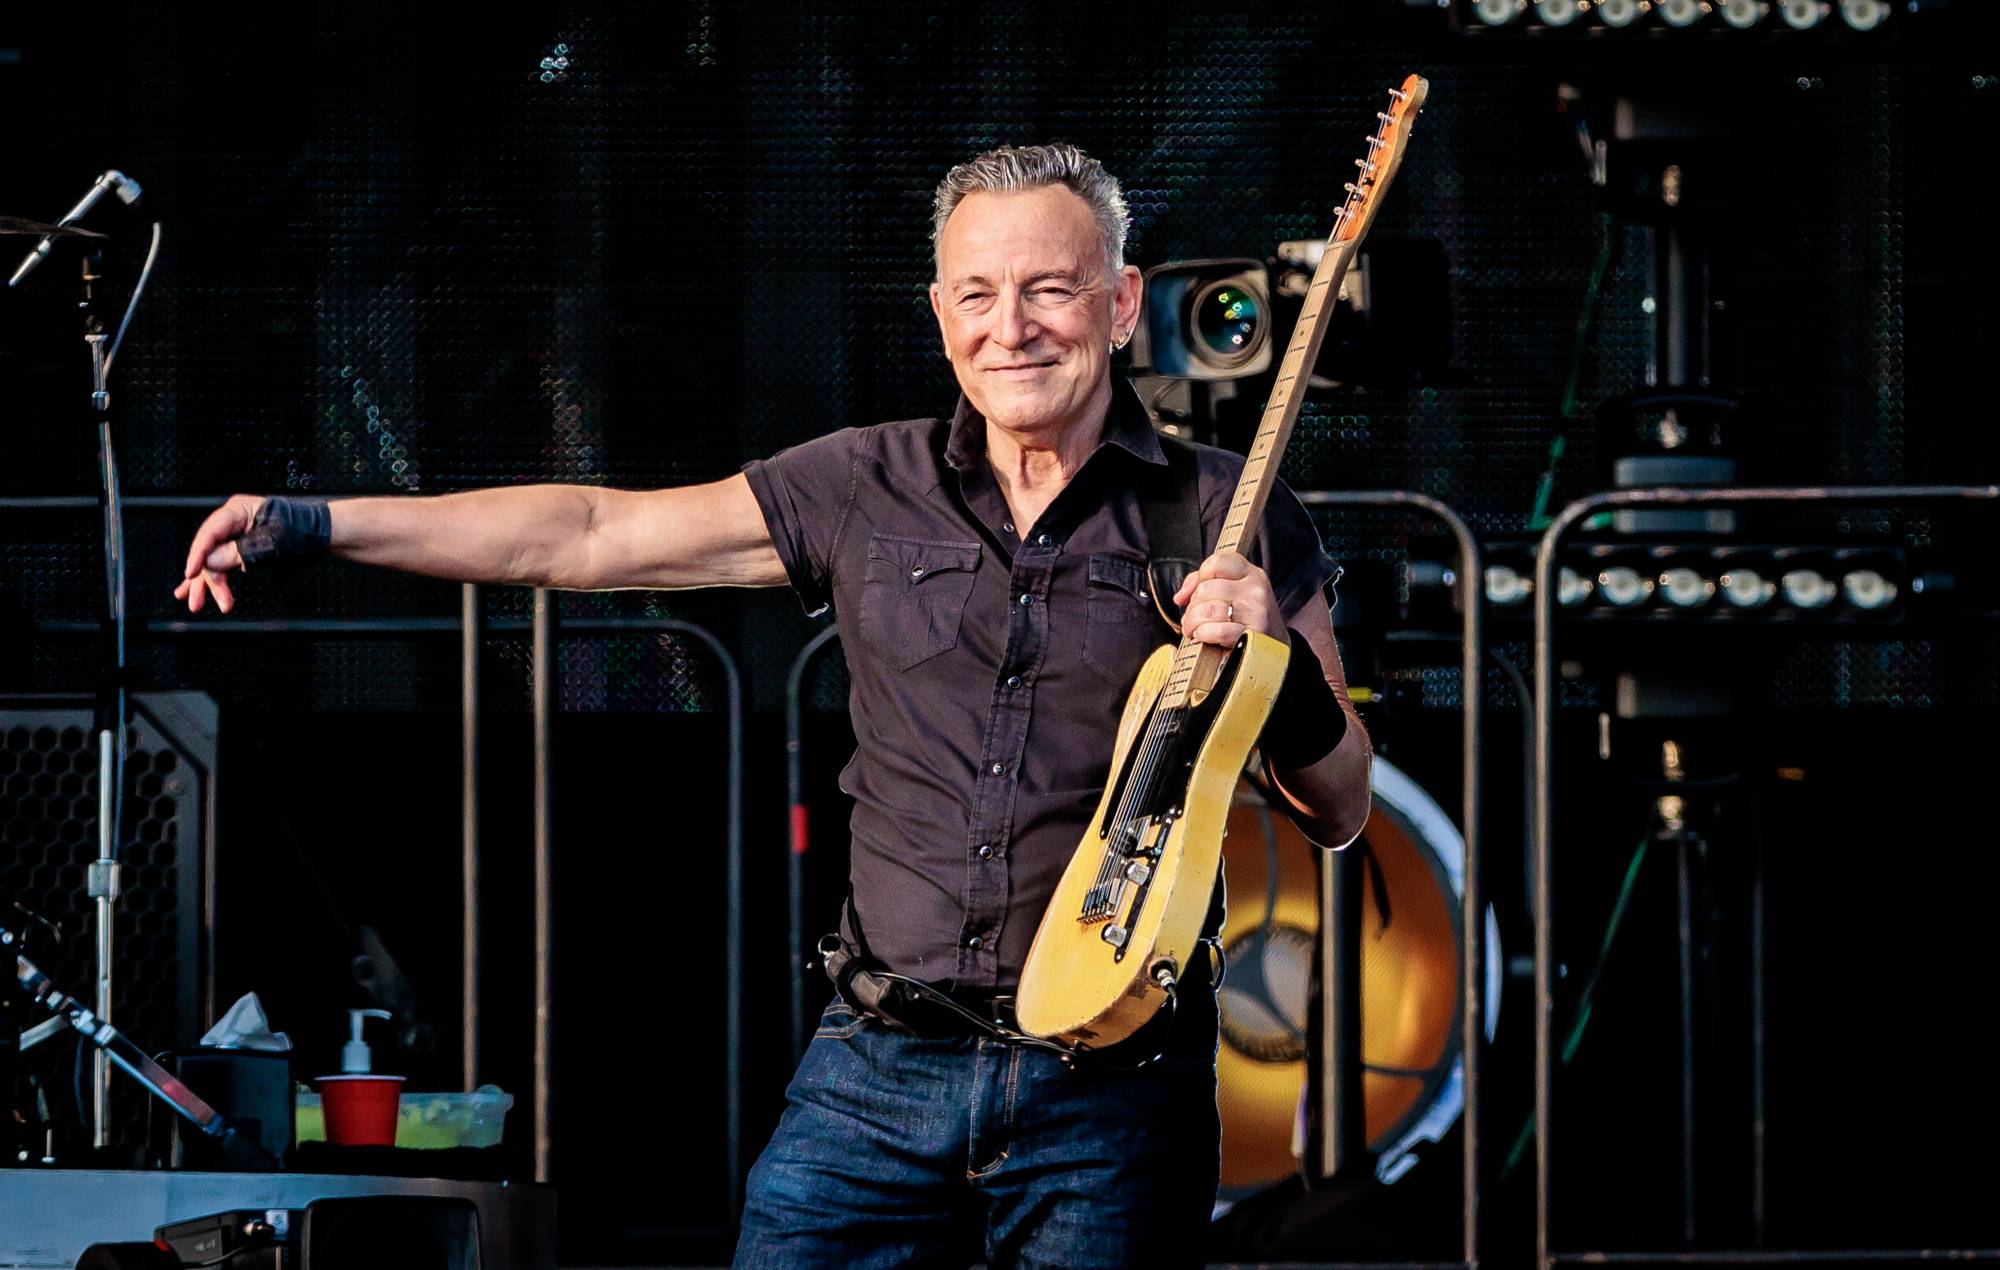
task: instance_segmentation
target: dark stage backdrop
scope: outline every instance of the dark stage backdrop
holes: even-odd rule
[[[1447,39],[1439,15],[1388,1],[1314,5],[537,3],[470,9],[355,0],[333,6],[115,5],[90,15],[21,4],[0,21],[0,112],[9,136],[0,212],[51,219],[111,165],[145,184],[143,204],[95,213],[121,299],[154,217],[167,229],[157,274],[116,368],[116,398],[127,493],[428,493],[531,480],[647,486],[719,479],[749,459],[840,426],[949,411],[954,393],[926,301],[930,188],[948,166],[996,143],[1068,138],[1103,158],[1131,200],[1133,262],[1269,253],[1278,240],[1322,236],[1384,89],[1415,69],[1434,92],[1377,234],[1438,242],[1449,264],[1450,358],[1410,387],[1310,401],[1285,467],[1298,488],[1408,487],[1447,500],[1489,534],[1524,530],[1551,444],[1580,308],[1606,232],[1560,83],[1596,90],[1642,74],[1732,106],[1740,199],[1718,229],[1717,375],[1749,403],[1737,441],[1760,482],[1992,480],[1997,448],[1982,418],[1994,321],[1993,202],[1974,172],[2000,98],[1980,47],[1834,53],[1780,41],[1736,57],[1700,42],[1628,60],[1594,42],[1514,44]],[[712,961],[719,943],[721,675],[680,638],[618,634],[574,641],[562,657],[565,977],[574,999],[634,1001],[652,1037],[641,1051],[600,1047],[572,1006],[562,1086],[567,1229],[601,1253],[712,1224],[720,1203],[717,1061],[674,1058],[683,1036],[710,1037],[720,1006],[663,1001],[656,973],[668,954]],[[135,657],[154,687],[204,689],[222,700],[224,769],[255,775],[223,799],[222,887],[246,911],[220,968],[226,992],[261,987],[328,1063],[340,1006],[341,921],[299,926],[257,900],[277,888],[391,933],[449,1037],[456,1027],[456,648],[450,636],[334,639],[232,634],[207,620],[198,632],[141,639]],[[782,771],[774,726],[787,662],[815,629],[782,594],[564,596],[567,616],[670,615],[709,624],[742,661],[752,704],[752,930],[753,1150],[782,1083]],[[1834,712],[1863,747],[1936,731],[1934,707],[1993,708],[2000,689],[1990,628],[1785,649],[1759,681],[1784,728]],[[0,302],[0,494],[90,493],[95,480],[73,317],[74,256],[64,254]],[[88,514],[5,511],[0,540],[0,630],[7,690],[72,690],[91,682],[92,643],[47,627],[96,619],[94,524]],[[526,645],[504,634],[491,639],[493,927],[526,921]],[[456,589],[332,565],[243,587],[246,618],[454,616]],[[1651,230],[1618,229],[1579,388],[1585,406],[1641,384],[1650,352]],[[1389,694],[1377,729],[1452,807],[1456,673],[1358,662]],[[487,982],[496,1079],[526,1090],[525,941],[499,938]],[[134,619],[162,622],[194,514],[132,514]],[[1400,585],[1410,553],[1437,545],[1425,528],[1356,513],[1321,520],[1335,553]],[[1942,516],[1855,514],[1764,521],[1771,533],[1879,533],[1952,547],[1981,539]],[[1609,452],[1578,424],[1556,475],[1556,504],[1602,486]],[[1514,850],[1512,713],[1495,721],[1496,850]],[[663,866],[632,887],[616,861],[698,859],[694,889]],[[1566,686],[1585,763],[1598,689]],[[615,1074],[644,1113],[580,1089],[584,1071]],[[1610,816],[1620,870],[1635,794]],[[525,615],[524,596],[494,594],[490,612]],[[449,1080],[450,1053],[406,1061]],[[1496,673],[1488,700],[1510,713],[1517,699]],[[1824,1218],[1801,1182],[1791,1216]],[[1831,1135],[1818,1106],[1794,1119]]]

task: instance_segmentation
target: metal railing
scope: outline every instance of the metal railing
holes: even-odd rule
[[[1557,1252],[1551,1245],[1551,1134],[1554,1065],[1553,780],[1557,669],[1555,650],[1558,551],[1566,535],[1588,518],[1602,511],[1636,507],[1676,508],[1752,504],[1830,504],[1991,503],[2000,498],[2000,486],[1888,485],[1874,486],[1771,488],[1646,488],[1603,493],[1572,502],[1553,520],[1539,542],[1533,598],[1534,614],[1533,858],[1535,915],[1535,1013],[1536,1261],[1545,1270],[1560,1262],[1580,1264],[1779,1264],[1898,1260],[2000,1260],[2000,1250],[1810,1251],[1765,1250],[1641,1252]]]
[[[742,1203],[742,967],[744,702],[739,664],[712,632],[692,622],[651,617],[557,620],[552,591],[535,589],[529,618],[490,619],[482,615],[479,586],[461,588],[459,616],[339,619],[250,619],[235,617],[226,622],[153,619],[139,627],[148,636],[175,638],[374,636],[393,638],[454,634],[460,641],[461,734],[462,882],[465,918],[461,973],[464,1002],[461,1069],[468,1090],[476,1083],[481,1057],[479,1016],[481,937],[477,892],[481,860],[479,806],[480,661],[483,634],[528,631],[532,641],[534,904],[535,958],[532,1130],[535,1181],[548,1182],[553,1148],[553,870],[556,829],[553,804],[555,660],[563,635],[652,633],[684,635],[707,648],[724,674],[728,733],[725,1013],[726,1130],[729,1177],[728,1227],[732,1232]],[[95,496],[0,497],[0,511],[96,511],[100,504]],[[221,504],[221,496],[129,496],[122,501],[129,511],[203,511]],[[53,621],[36,624],[39,633],[77,635],[100,633],[100,622]]]

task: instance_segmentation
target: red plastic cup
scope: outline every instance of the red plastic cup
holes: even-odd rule
[[[326,1137],[329,1144],[351,1146],[394,1146],[401,1090],[406,1079],[401,1076],[352,1074],[317,1078],[316,1082],[322,1095]]]

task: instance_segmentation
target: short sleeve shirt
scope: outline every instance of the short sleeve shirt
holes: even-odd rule
[[[1034,525],[1016,526],[985,457],[985,421],[963,398],[951,419],[919,419],[837,431],[747,465],[746,475],[792,585],[810,611],[832,606],[847,661],[856,749],[840,785],[852,797],[850,878],[853,910],[868,951],[898,972],[956,988],[1006,990],[1016,984],[1045,907],[1080,842],[1106,782],[1119,712],[1145,658],[1170,637],[1149,594],[1145,517],[1139,490],[1167,460],[1140,400],[1126,381],[1116,378],[1102,442]],[[1299,499],[1279,484],[1244,555],[1266,570],[1288,619],[1315,602],[1338,572]],[[1240,454],[1196,446],[1204,551],[1213,550],[1244,462]]]

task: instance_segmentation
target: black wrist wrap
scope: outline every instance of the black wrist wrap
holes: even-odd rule
[[[1348,725],[1346,713],[1325,678],[1324,670],[1314,650],[1300,632],[1290,629],[1290,653],[1283,682],[1258,744],[1268,761],[1277,769],[1297,771],[1317,763],[1339,745]]]
[[[251,528],[238,539],[237,546],[245,566],[271,561],[300,561],[325,555],[331,548],[331,517],[326,498],[274,496],[265,500],[254,517]]]

